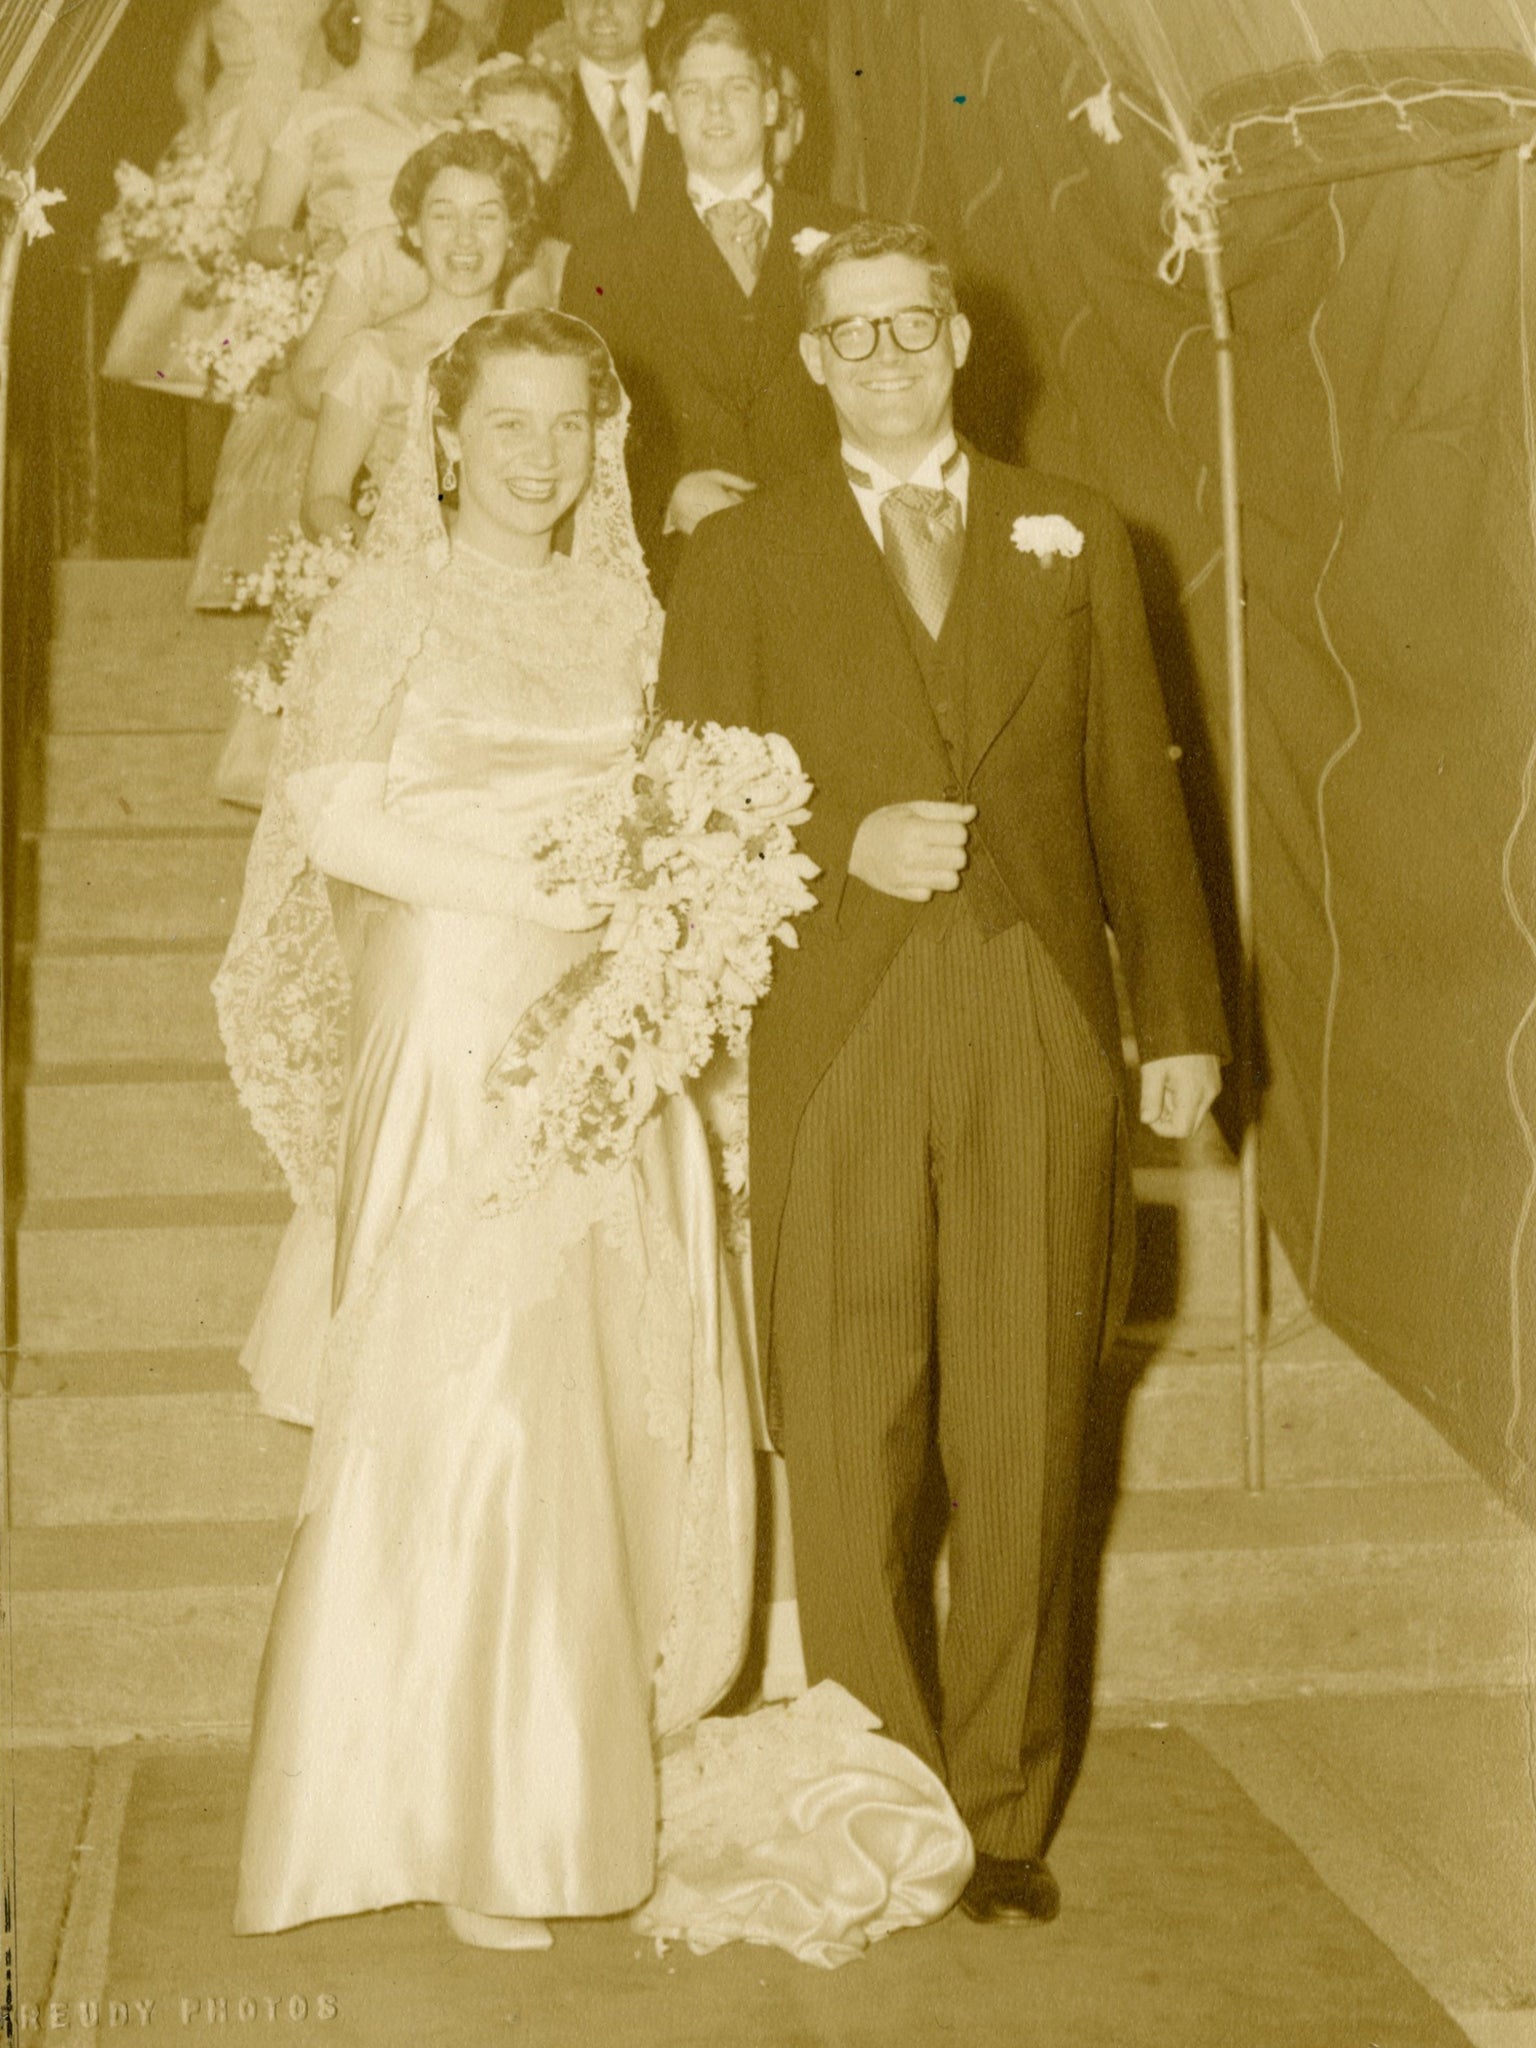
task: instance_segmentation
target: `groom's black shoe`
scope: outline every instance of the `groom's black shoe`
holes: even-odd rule
[[[1035,1858],[1001,1859],[977,1850],[975,1872],[959,1898],[962,1910],[973,1920],[983,1924],[999,1922],[1048,1922],[1056,1917],[1060,1909],[1060,1891],[1056,1880],[1044,1862]]]

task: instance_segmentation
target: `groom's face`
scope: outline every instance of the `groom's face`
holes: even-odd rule
[[[953,380],[969,349],[970,327],[962,314],[942,321],[931,347],[911,354],[900,347],[888,324],[880,327],[874,352],[859,362],[839,357],[827,333],[801,335],[801,353],[811,377],[829,392],[844,437],[877,458],[889,454],[904,459],[920,455],[950,427]],[[909,255],[894,253],[873,258],[837,263],[820,282],[819,328],[857,317],[876,322],[909,309],[937,309],[928,265]]]

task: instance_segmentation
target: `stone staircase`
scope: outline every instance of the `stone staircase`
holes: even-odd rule
[[[13,1199],[17,1344],[10,1409],[15,1740],[93,1743],[138,1734],[239,1733],[247,1726],[266,1619],[302,1483],[307,1433],[258,1415],[236,1359],[289,1208],[277,1174],[249,1131],[224,1072],[207,988],[238,900],[249,822],[209,796],[209,778],[231,707],[225,676],[254,638],[254,623],[187,613],[184,562],[63,564],[47,731],[33,746],[8,1081],[19,1132],[20,1199]],[[1182,1159],[1151,1146],[1138,1170],[1145,1252],[1133,1322],[1105,1384],[1110,1406],[1126,1397],[1116,1500],[1104,1557],[1096,1670],[1099,1698],[1118,1703],[1241,1698],[1309,1690],[1511,1685],[1524,1679],[1536,1544],[1413,1412],[1307,1316],[1293,1282],[1276,1261],[1275,1318],[1290,1332],[1265,1362],[1268,1490],[1243,1491],[1242,1393],[1233,1340],[1237,1317],[1235,1173],[1210,1140]]]

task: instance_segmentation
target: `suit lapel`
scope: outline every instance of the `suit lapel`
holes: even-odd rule
[[[584,90],[578,80],[574,89],[578,135],[579,177],[588,182],[595,198],[600,192],[605,209],[622,208],[633,212],[633,202],[609,145],[607,137],[593,112]],[[653,138],[647,135],[647,152]]]
[[[1068,563],[1057,561],[1048,567],[1012,544],[1012,523],[1027,509],[1020,498],[1015,473],[967,446],[970,468],[966,563],[940,643],[945,653],[965,665],[970,767],[973,776],[992,744],[1023,703],[1066,616],[1068,593],[1074,582]]]

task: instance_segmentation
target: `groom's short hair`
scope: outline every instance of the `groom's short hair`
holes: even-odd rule
[[[933,236],[922,225],[863,218],[824,239],[801,264],[802,327],[809,332],[819,323],[822,311],[822,282],[828,273],[843,262],[873,260],[893,253],[909,257],[927,267],[935,310],[947,317],[959,311],[951,272]]]

